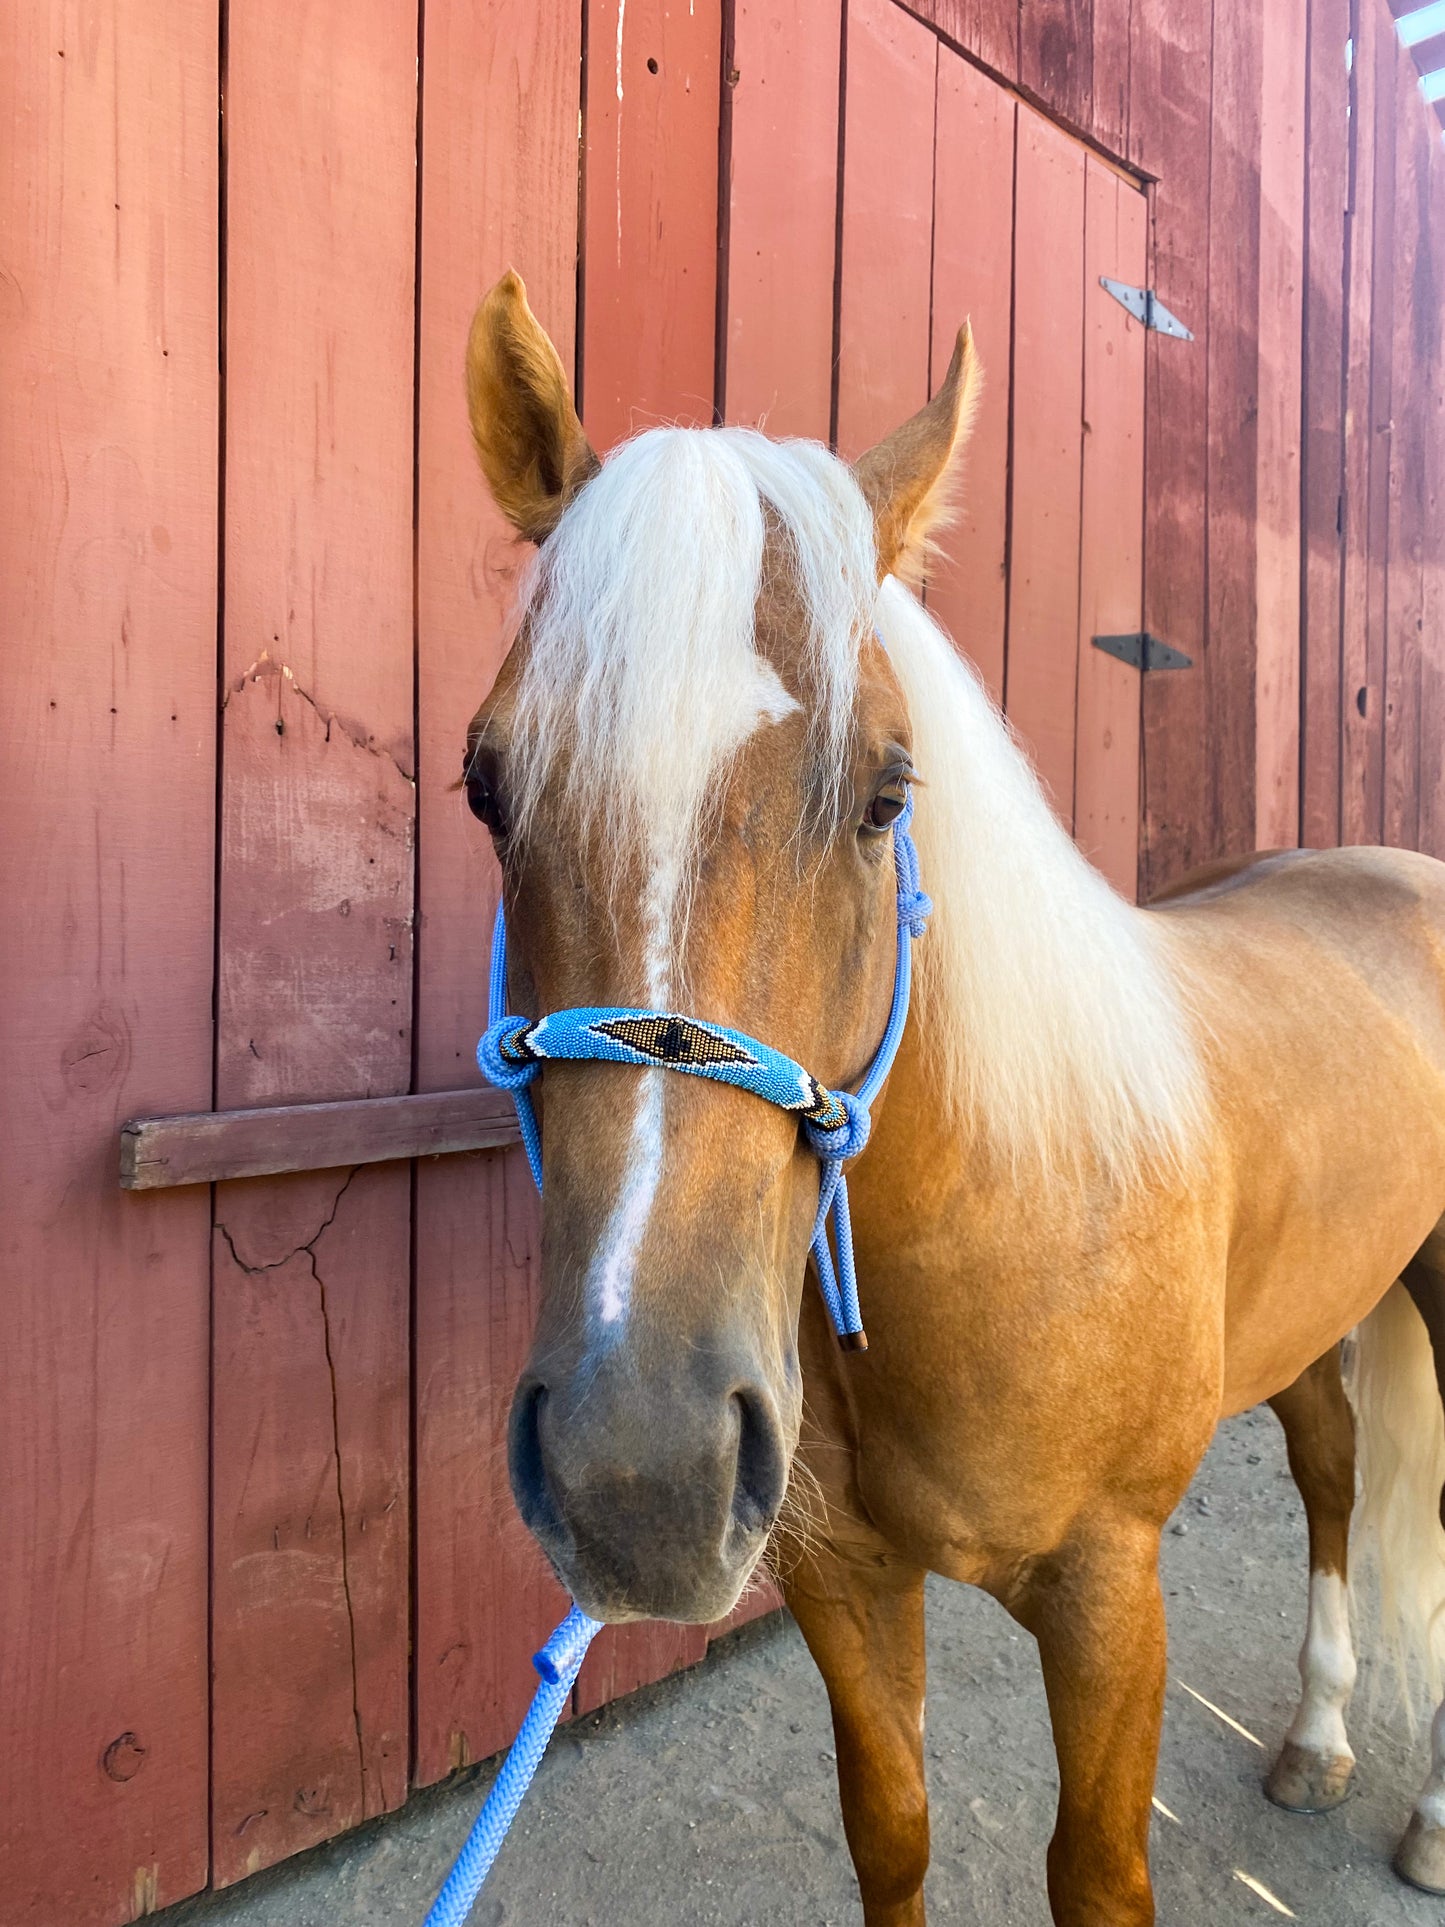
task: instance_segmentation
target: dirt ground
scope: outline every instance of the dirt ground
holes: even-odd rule
[[[1161,1923],[1189,1927],[1299,1919],[1316,1927],[1418,1927],[1445,1922],[1445,1903],[1401,1886],[1387,1864],[1428,1757],[1424,1730],[1409,1735],[1376,1668],[1365,1658],[1350,1731],[1359,1760],[1353,1797],[1332,1815],[1304,1819],[1275,1810],[1260,1793],[1260,1779],[1292,1711],[1305,1593],[1305,1525],[1273,1418],[1261,1410],[1224,1427],[1163,1543],[1171,1641],[1170,1678],[1157,1795],[1152,1851]],[[777,1616],[722,1641],[696,1671],[646,1691],[558,1735],[472,1919],[482,1927],[755,1927],[853,1927],[862,1917],[838,1819],[830,1728],[822,1688],[793,1625]],[[939,1581],[929,1597],[928,1768],[935,1844],[927,1888],[931,1923],[1026,1927],[1047,1923],[1042,1866],[1057,1785],[1033,1643],[985,1596]],[[477,1809],[493,1768],[489,1765],[371,1825],[229,1891],[172,1909],[163,1927],[417,1927]],[[1255,1745],[1190,1695],[1186,1683],[1259,1738]],[[1268,1888],[1280,1910],[1241,1881],[1240,1873]]]

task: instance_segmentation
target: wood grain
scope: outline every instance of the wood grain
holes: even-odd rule
[[[1437,418],[1428,406],[1408,405],[1394,415],[1389,450],[1388,547],[1388,625],[1385,638],[1382,829],[1383,841],[1401,847],[1419,847],[1422,809],[1421,674],[1428,546],[1429,438]],[[1407,52],[1396,47],[1388,99],[1397,146],[1392,232],[1393,272],[1399,283],[1392,309],[1391,380],[1394,393],[1409,396],[1417,380],[1427,396],[1435,369],[1439,319],[1427,306],[1434,291],[1432,236],[1428,219],[1429,149],[1417,112],[1416,75]]]
[[[1346,219],[1346,425],[1342,655],[1341,842],[1377,843],[1382,835],[1385,591],[1390,443],[1395,160],[1394,31],[1382,8],[1362,7],[1352,66],[1352,191]]]
[[[1304,318],[1302,357],[1302,539],[1304,548],[1301,643],[1301,841],[1308,846],[1330,846],[1339,840],[1342,710],[1340,645],[1345,422],[1343,404],[1345,206],[1348,195],[1350,117],[1346,78],[1337,51],[1350,32],[1349,0],[1308,0]]]
[[[602,451],[632,432],[664,422],[710,423],[715,416],[718,155],[722,0],[691,0],[687,9],[665,0],[594,0],[587,10],[584,203],[582,416],[593,445]]]
[[[1193,344],[1151,333],[1146,348],[1145,627],[1193,659],[1194,668],[1144,678],[1143,817],[1139,896],[1143,901],[1186,870],[1205,840],[1196,825],[1208,788],[1209,739],[1204,689],[1207,577],[1204,507],[1207,487],[1206,376],[1211,317],[1208,273],[1209,181],[1204,159],[1211,147],[1210,24],[1201,9],[1179,9],[1168,0],[1139,0],[1135,10],[1130,159],[1159,177],[1152,191],[1150,282],[1165,305],[1195,332]]]
[[[1090,157],[1086,172],[1083,321],[1083,449],[1074,834],[1084,852],[1127,899],[1135,897],[1139,864],[1141,672],[1093,647],[1093,635],[1131,633],[1142,627],[1142,551],[1144,508],[1144,328],[1098,283],[1104,274],[1140,286],[1147,278],[1147,207],[1143,193],[1126,185],[1105,165]]]
[[[1255,829],[1256,576],[1259,352],[1256,328],[1234,318],[1257,316],[1261,295],[1260,272],[1261,11],[1253,0],[1217,0],[1213,15],[1213,118],[1209,173],[1208,471],[1207,476],[1208,579],[1206,647],[1203,660],[1208,762],[1203,808],[1193,811],[1184,855],[1189,863],[1253,848]],[[1151,678],[1151,687],[1184,678]]]
[[[1020,108],[1017,152],[1009,610],[1004,707],[1026,745],[1065,827],[1073,826],[1082,459],[1082,370],[1085,179],[1085,150],[1032,110]]]
[[[1013,188],[1016,103],[1001,87],[946,47],[938,60],[932,270],[931,377],[935,388],[945,374],[960,321],[970,319],[983,372],[982,397],[962,466],[956,518],[940,539],[942,558],[930,572],[926,599],[932,612],[979,669],[996,701],[1002,702],[1007,601],[1008,484],[1013,322]]]
[[[1129,154],[1132,111],[1132,66],[1134,21],[1133,0],[1092,0],[1092,116],[1088,131],[1112,154],[1122,159]]]
[[[1014,85],[1019,78],[1020,0],[900,0],[906,11],[927,22],[958,49],[964,50],[1001,78]]]
[[[232,12],[228,53],[224,716],[216,1108],[402,1093],[410,1085],[414,806],[412,723],[412,395],[416,21],[377,0],[355,7],[325,0],[301,13],[269,3]],[[403,1165],[220,1185],[216,1193],[213,1440],[213,1877],[220,1886],[401,1801],[408,1769],[409,1174]]]
[[[1254,843],[1261,848],[1291,847],[1299,841],[1302,527],[1301,410],[1303,331],[1306,72],[1299,51],[1306,46],[1308,0],[1285,0],[1263,11],[1258,334],[1259,346],[1256,565],[1257,639],[1255,685],[1256,733]]]
[[[1438,639],[1445,635],[1445,297],[1445,152],[1426,121],[1428,131],[1423,144],[1428,160],[1420,188],[1417,242],[1410,304],[1417,346],[1416,365],[1422,368],[1421,406],[1426,418],[1425,486],[1420,506],[1424,539],[1422,556],[1419,847],[1436,856],[1445,858],[1445,759],[1437,751],[1445,737],[1445,652]],[[1412,97],[1418,118],[1419,99]]]
[[[518,1135],[514,1109],[507,1093],[487,1089],[143,1118],[126,1122],[120,1133],[120,1183],[125,1190],[148,1190],[472,1151],[516,1143]]]
[[[476,1091],[473,1045],[486,1021],[488,947],[498,879],[489,839],[454,789],[468,720],[500,667],[522,550],[486,495],[471,446],[460,376],[470,312],[483,291],[511,264],[525,277],[530,301],[570,369],[574,358],[578,226],[577,127],[582,16],[580,3],[539,8],[524,0],[478,7],[469,0],[429,0],[424,68],[418,400],[417,613],[421,936],[416,973],[416,1065],[423,1088]],[[420,1165],[415,1184],[415,1779],[425,1784],[508,1743],[533,1689],[530,1659],[566,1604],[514,1509],[505,1464],[505,1425],[513,1387],[530,1341],[539,1279],[539,1209],[524,1156],[516,1149]]]
[[[725,188],[728,209],[726,347],[722,409],[727,421],[765,427],[774,436],[800,435],[827,441],[830,427],[838,166],[839,70],[842,16],[835,0],[739,0],[735,10],[729,178]],[[787,193],[778,193],[779,178],[787,179]]]
[[[8,134],[0,182],[5,375],[0,384],[0,729],[7,779],[0,873],[11,918],[0,1034],[0,1108],[7,1143],[0,1197],[7,1327],[0,1349],[0,1463],[5,1469],[5,1557],[0,1562],[0,1696],[6,1731],[0,1798],[4,1918],[38,1927],[109,1927],[178,1900],[205,1884],[207,1869],[207,1198],[126,1199],[114,1184],[114,1133],[127,1114],[210,1102],[217,466],[216,7],[122,0],[92,15],[53,3],[0,12],[0,118]]]
[[[1076,129],[1091,131],[1093,123],[1094,0],[1024,0],[1019,9],[1019,83],[1029,95],[1046,104],[1052,114]]]
[[[938,43],[929,31],[887,0],[847,0],[844,152],[835,440],[840,453],[853,460],[910,416],[928,399],[929,380],[935,81]]]

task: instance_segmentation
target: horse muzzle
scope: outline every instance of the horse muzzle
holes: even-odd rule
[[[541,1372],[524,1377],[514,1399],[508,1436],[512,1489],[524,1520],[577,1603],[592,1616],[611,1623],[652,1618],[692,1623],[714,1622],[730,1612],[762,1554],[786,1492],[790,1451],[775,1401],[756,1376],[720,1369],[722,1360],[647,1383],[623,1352],[565,1374]]]

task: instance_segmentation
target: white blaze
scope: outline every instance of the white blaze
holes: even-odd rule
[[[603,1327],[617,1327],[628,1314],[636,1262],[659,1189],[665,1150],[663,1123],[666,1071],[643,1070],[620,1192],[594,1253],[590,1273],[590,1297]],[[659,827],[654,834],[651,871],[642,909],[645,1004],[652,1011],[666,1011],[671,1001],[675,918],[683,883],[683,858],[675,840]],[[770,665],[759,657],[755,668],[757,705],[747,734],[766,724],[775,723],[799,707]]]

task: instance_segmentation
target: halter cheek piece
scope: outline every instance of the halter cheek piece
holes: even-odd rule
[[[932,903],[920,888],[917,853],[909,830],[913,806],[911,792],[892,829],[897,889],[897,947],[892,1004],[882,1040],[857,1093],[828,1089],[791,1058],[737,1030],[687,1015],[621,1007],[583,1007],[551,1013],[535,1021],[507,1013],[506,917],[499,903],[494,930],[490,970],[489,1025],[476,1048],[479,1067],[489,1082],[512,1093],[524,1146],[539,1192],[542,1185],[541,1140],[528,1086],[546,1061],[603,1061],[666,1069],[735,1086],[798,1116],[805,1138],[822,1164],[819,1203],[810,1245],[821,1289],[841,1345],[846,1349],[868,1349],[860,1313],[844,1163],[864,1150],[870,1132],[870,1107],[893,1065],[908,1014],[911,985],[911,942],[922,935]],[[837,1254],[836,1272],[826,1229],[830,1216]]]

